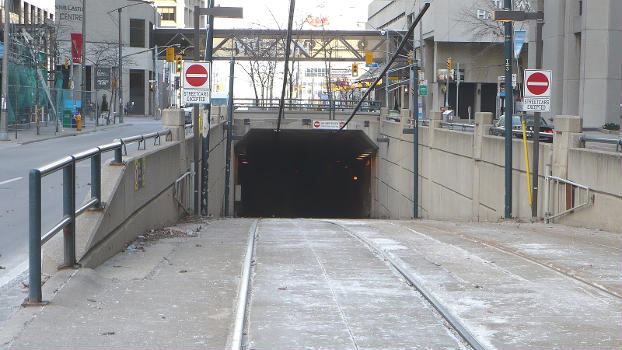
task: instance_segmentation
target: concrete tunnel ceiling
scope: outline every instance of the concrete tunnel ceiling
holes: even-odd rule
[[[270,217],[363,218],[371,216],[371,188],[374,157],[377,147],[362,130],[346,130],[338,132],[334,130],[286,130],[276,133],[272,130],[251,129],[235,147],[236,159],[236,183],[241,191],[240,201],[236,201],[235,208],[236,216],[258,217]]]

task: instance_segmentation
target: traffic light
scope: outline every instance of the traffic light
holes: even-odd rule
[[[414,64],[413,63],[412,53],[410,51],[408,54],[408,64],[410,65]]]
[[[70,64],[69,57],[67,56],[65,56],[64,61],[64,65],[65,69],[68,69],[69,67],[69,62]]]
[[[447,68],[450,73],[452,69],[452,59],[451,57],[447,59]]]
[[[172,62],[174,61],[175,53],[175,48],[173,47],[170,47],[166,48],[166,62]]]
[[[176,55],[176,71],[177,73],[181,73],[182,71],[182,66],[183,56],[181,55]]]
[[[353,63],[352,66],[352,77],[358,77],[358,65],[357,63]]]

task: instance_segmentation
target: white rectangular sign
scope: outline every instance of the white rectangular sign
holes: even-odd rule
[[[528,112],[550,112],[550,104],[551,102],[550,97],[523,97],[523,111]]]
[[[209,90],[197,89],[184,88],[182,91],[182,104],[186,105],[193,104],[210,104],[210,94]]]
[[[312,123],[312,128],[315,129],[325,129],[336,130],[341,128],[345,123],[344,121],[332,120],[314,120]]]

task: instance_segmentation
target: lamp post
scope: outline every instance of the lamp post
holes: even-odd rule
[[[123,75],[123,64],[122,60],[123,56],[122,51],[122,10],[125,8],[142,4],[146,4],[150,5],[153,4],[153,1],[138,0],[126,0],[135,2],[135,3],[126,5],[112,10],[108,11],[108,15],[109,14],[117,10],[118,14],[118,107],[120,108],[119,119],[119,123],[123,123],[124,108],[123,107],[123,99],[122,95],[123,91],[122,85]]]

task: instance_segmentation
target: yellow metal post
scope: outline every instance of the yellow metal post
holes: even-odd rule
[[[532,200],[531,183],[530,176],[529,159],[527,143],[526,135],[526,131],[525,120],[522,120],[522,125],[523,141],[524,145],[525,161],[526,166],[527,184],[527,189],[529,201],[529,205],[531,206],[532,204]]]

